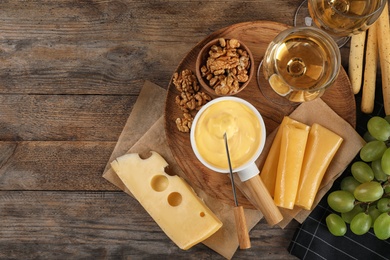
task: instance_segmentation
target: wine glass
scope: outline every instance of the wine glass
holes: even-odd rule
[[[294,18],[294,26],[311,26],[313,25],[325,31],[332,36],[341,48],[349,39],[352,34],[357,34],[368,29],[379,17],[387,1],[388,0],[304,0],[298,8]]]
[[[321,96],[328,87],[332,85],[338,75],[341,64],[340,52],[339,48],[333,39],[326,32],[314,27],[293,27],[280,32],[268,46],[263,59],[258,68],[257,75],[258,85],[263,95],[269,100],[274,103],[282,105],[296,105],[302,102],[313,100]]]

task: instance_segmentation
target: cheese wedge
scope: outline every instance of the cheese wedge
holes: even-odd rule
[[[306,125],[295,126],[287,124],[283,127],[282,131],[280,151],[276,180],[275,184],[274,201],[277,206],[290,209],[294,207],[300,177],[307,139],[310,127]]]
[[[120,157],[111,163],[112,168],[128,189],[172,241],[180,248],[186,250],[209,237],[217,231],[222,226],[221,222],[196,194],[193,190],[183,179],[178,176],[171,176],[165,173],[164,168],[168,165],[164,158],[156,152],[152,152],[152,155],[146,159],[141,159],[138,154],[127,154]]]
[[[270,193],[271,196],[274,197],[275,184],[279,159],[281,143],[281,138],[283,129],[285,125],[292,125],[304,129],[308,126],[298,121],[294,120],[287,116],[285,116],[282,121],[278,129],[266,159],[262,168],[260,176],[264,184]]]
[[[298,192],[295,204],[305,209],[310,210],[312,206],[321,182],[326,171],[329,165],[340,146],[343,140],[341,137],[324,127],[318,124],[313,124],[309,133],[303,164],[303,166],[299,183]]]

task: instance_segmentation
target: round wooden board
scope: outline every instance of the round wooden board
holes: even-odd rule
[[[233,204],[233,198],[230,179],[227,175],[211,171],[202,165],[195,156],[191,148],[189,133],[182,133],[178,131],[175,122],[176,118],[181,117],[183,113],[175,103],[175,98],[179,93],[171,81],[168,88],[165,111],[165,127],[168,144],[176,161],[185,174],[185,178],[192,186],[196,186],[211,196],[216,198],[227,204]],[[256,71],[268,45],[277,34],[283,30],[287,29],[289,26],[283,24],[267,21],[258,21],[235,24],[217,31],[213,33],[200,42],[189,52],[178,66],[176,71],[179,72],[185,69],[191,69],[195,74],[195,64],[197,55],[201,48],[212,39],[221,37],[238,39],[246,44],[252,52],[255,60],[255,71]],[[354,96],[350,82],[346,73],[342,67],[340,73],[334,85],[330,87],[322,97],[322,98],[334,111],[348,122],[354,127],[356,123],[356,108]],[[289,115],[296,107],[277,105],[265,99],[258,87],[256,75],[254,75],[246,89],[235,96],[245,99],[256,107],[262,115],[265,122],[267,134],[270,134],[280,123],[285,115]],[[238,195],[239,204],[249,208],[254,208],[239,190]]]

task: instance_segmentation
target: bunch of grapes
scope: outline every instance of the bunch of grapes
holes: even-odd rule
[[[334,236],[342,236],[346,233],[348,224],[351,231],[355,234],[362,235],[368,232],[370,228],[373,228],[374,233],[378,239],[385,240],[390,237],[390,115],[383,118],[378,116],[373,117],[368,121],[367,126],[368,130],[364,137],[367,142],[360,151],[360,160],[354,162],[351,166],[351,170],[352,176],[348,176],[342,179],[340,185],[340,189],[330,193],[327,198],[327,202],[332,209],[341,214],[332,213],[326,217],[326,223],[329,230]]]

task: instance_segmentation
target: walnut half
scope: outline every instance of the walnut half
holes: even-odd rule
[[[190,132],[191,127],[193,120],[193,119],[192,115],[188,113],[184,113],[183,116],[183,118],[177,118],[175,122],[176,122],[176,125],[179,131],[188,133],[189,132]]]

